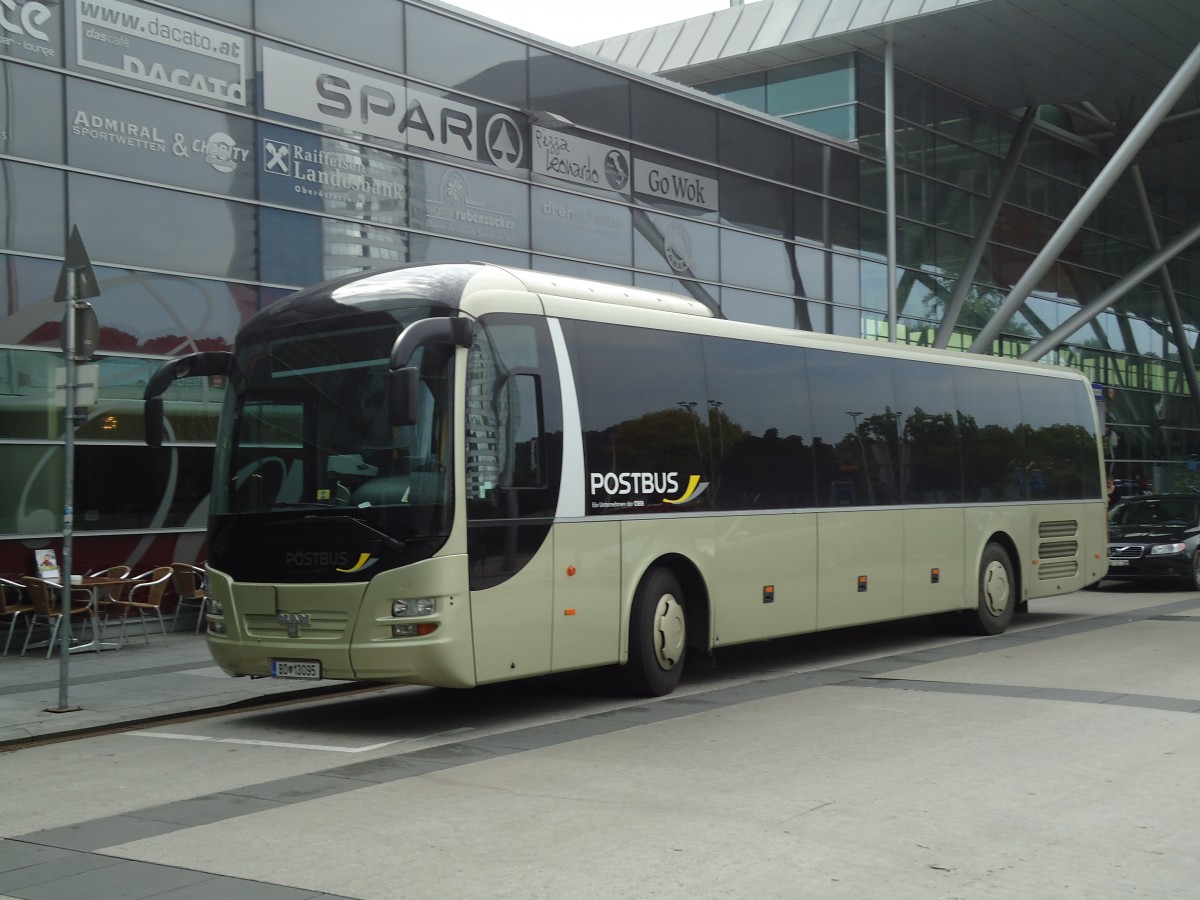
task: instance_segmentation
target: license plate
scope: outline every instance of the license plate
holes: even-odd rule
[[[1110,559],[1109,564],[1114,567],[1117,566],[1126,566],[1130,565],[1130,560],[1124,559]]]
[[[288,660],[272,659],[271,664],[271,677],[278,678],[312,680],[318,680],[322,678],[320,661],[310,660]]]

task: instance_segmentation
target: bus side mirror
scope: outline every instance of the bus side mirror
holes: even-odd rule
[[[419,373],[415,367],[408,366],[389,371],[387,391],[389,424],[395,427],[409,426],[416,423],[416,413],[418,402]]]
[[[164,428],[164,412],[162,396],[174,381],[182,378],[217,375],[229,376],[233,367],[233,354],[226,351],[205,351],[165,361],[150,379],[144,391],[144,424],[146,445],[161,448]]]

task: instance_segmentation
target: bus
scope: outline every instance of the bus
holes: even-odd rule
[[[1062,368],[730,321],[691,297],[480,263],[414,265],[347,276],[294,294],[257,313],[241,329],[232,352],[207,351],[165,362],[145,390],[147,443],[162,447],[172,420],[163,395],[176,379],[222,376],[226,387],[218,428],[209,524],[207,638],[214,660],[229,675],[406,683],[460,688],[591,667],[617,666],[635,692],[658,697],[675,689],[687,659],[706,662],[725,646],[902,618],[946,613],[981,635],[1002,633],[1030,600],[1073,592],[1101,579],[1107,566],[1103,462],[1093,388],[1080,373]]]

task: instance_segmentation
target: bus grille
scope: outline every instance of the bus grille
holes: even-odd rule
[[[1079,565],[1076,559],[1063,559],[1061,560],[1043,561],[1038,567],[1039,580],[1050,580],[1074,576],[1078,573]]]
[[[1038,535],[1041,540],[1038,546],[1038,579],[1042,581],[1073,577],[1077,575],[1080,569],[1078,536],[1080,526],[1077,520],[1042,521],[1038,525]]]
[[[1079,526],[1078,522],[1074,520],[1063,520],[1061,521],[1048,521],[1040,522],[1038,526],[1039,538],[1072,537],[1077,536]]]
[[[313,640],[330,641],[344,638],[349,624],[349,616],[345,611],[302,611],[299,615],[308,617],[307,623],[301,622],[296,628],[294,636],[289,634],[289,625],[278,620],[275,615],[252,614],[244,616],[243,625],[248,636],[256,638],[271,639]]]

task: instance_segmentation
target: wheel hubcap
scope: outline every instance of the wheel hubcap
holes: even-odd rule
[[[673,595],[665,594],[658,601],[654,614],[653,631],[656,658],[661,668],[668,670],[674,667],[682,657],[686,633],[683,607]]]
[[[1007,607],[1010,593],[1010,585],[1007,570],[998,561],[989,563],[984,573],[983,582],[983,596],[989,614],[996,616],[1002,615]]]

